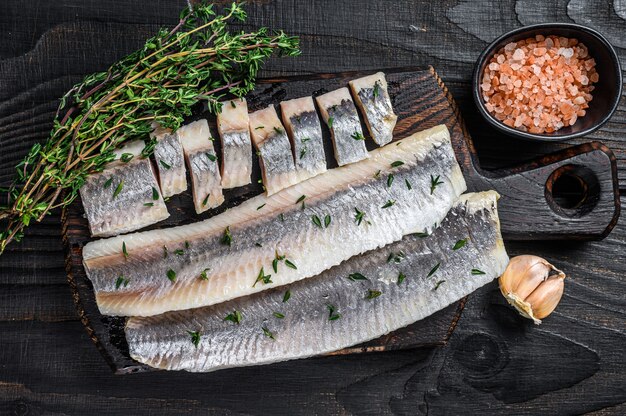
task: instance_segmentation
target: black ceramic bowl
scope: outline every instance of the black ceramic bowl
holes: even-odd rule
[[[614,49],[603,35],[593,29],[576,24],[562,23],[545,23],[523,27],[504,34],[491,43],[483,52],[478,59],[474,70],[472,86],[474,99],[479,111],[490,124],[499,130],[514,137],[531,140],[550,141],[559,141],[581,136],[594,131],[606,123],[617,108],[620,99],[622,88],[622,75],[618,57]],[[596,60],[596,70],[599,75],[599,81],[594,84],[595,88],[591,93],[593,97],[586,112],[585,116],[579,118],[573,126],[564,127],[552,133],[537,134],[522,131],[509,127],[492,116],[485,107],[480,86],[484,69],[494,54],[509,43],[536,36],[537,35],[553,35],[576,39],[588,47],[589,56]]]

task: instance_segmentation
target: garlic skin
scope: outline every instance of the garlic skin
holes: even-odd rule
[[[533,320],[535,324],[540,324],[542,319],[548,316],[556,308],[563,294],[565,274],[543,258],[531,255],[521,255],[511,259],[505,271],[499,279],[500,290],[509,303],[523,316]]]

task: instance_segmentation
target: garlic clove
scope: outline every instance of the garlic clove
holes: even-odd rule
[[[558,304],[563,294],[564,288],[564,282],[565,274],[552,276],[542,283],[540,290],[536,290],[527,297],[525,301],[532,305],[533,305],[532,310],[535,318],[540,320],[552,313]]]
[[[547,316],[555,309],[563,294],[565,274],[543,258],[530,255],[521,255],[511,259],[504,273],[499,279],[500,290],[509,303],[523,316],[532,320],[537,324],[541,324],[541,319]]]

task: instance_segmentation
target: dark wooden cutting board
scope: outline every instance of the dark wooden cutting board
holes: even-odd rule
[[[495,188],[502,196],[498,206],[504,239],[596,239],[605,237],[616,223],[620,211],[615,158],[610,150],[596,142],[570,148],[517,167],[496,172],[486,172],[481,169],[471,140],[464,127],[452,98],[433,69],[385,70],[394,108],[399,117],[394,134],[397,139],[442,123],[449,128],[456,154],[471,192]],[[103,316],[99,313],[92,288],[82,264],[82,246],[91,240],[81,202],[76,202],[65,210],[63,216],[63,232],[67,255],[66,264],[68,278],[81,319],[91,338],[114,371],[119,374],[150,370],[130,358],[123,330],[125,318]],[[443,345],[454,328],[463,308],[464,299],[426,319],[367,343],[335,352],[342,354],[410,348],[427,345]],[[263,80],[247,98],[250,112],[286,99],[309,95],[318,95],[346,85],[349,80],[365,73],[339,73]],[[258,165],[255,159],[252,185],[225,192],[226,202],[220,207],[200,215],[195,214],[189,192],[172,198],[167,204],[171,217],[151,228],[161,228],[193,222],[207,218],[262,192]],[[552,191],[566,178],[566,190],[571,193],[571,182],[578,185],[577,202],[566,204]],[[200,113],[195,118],[206,117],[215,133],[214,116]],[[325,137],[327,156],[332,154],[329,137]],[[335,167],[334,161],[329,158],[329,168]]]

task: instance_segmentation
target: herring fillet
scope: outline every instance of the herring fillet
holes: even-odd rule
[[[204,118],[181,127],[176,133],[180,136],[191,179],[193,201],[196,213],[200,214],[208,209],[216,207],[220,205],[224,202],[218,163],[212,140],[213,140],[207,121]]]
[[[281,190],[306,179],[306,175],[296,170],[291,145],[289,139],[273,105],[250,114],[250,132],[252,140],[258,152],[264,186],[268,196]]]
[[[102,172],[89,175],[79,191],[88,222],[91,235],[101,237],[111,236],[136,230],[170,217],[161,194],[153,167],[149,159],[140,158],[144,145],[143,141],[139,140],[128,143],[114,151],[116,159],[108,165]],[[152,198],[155,193],[157,198]]]
[[[323,118],[330,130],[336,160],[339,166],[342,166],[362,160],[369,156],[367,151],[358,113],[348,89],[344,87],[316,97],[316,100]]]
[[[93,285],[98,305],[104,315],[147,316],[165,312],[209,305],[313,276],[358,254],[398,241],[406,234],[428,230],[443,219],[456,198],[467,188],[452,148],[446,126],[438,126],[404,139],[393,145],[374,150],[370,158],[350,166],[333,169],[282,191],[270,197],[259,195],[224,213],[200,222],[171,228],[148,231],[88,243],[83,250],[83,260],[87,274]],[[277,253],[286,256],[298,269],[283,268],[276,274],[271,267]],[[355,207],[365,213],[366,226],[355,224]],[[256,282],[262,267],[265,275],[271,275],[271,282]],[[432,175],[438,175],[442,183],[431,193]],[[116,287],[116,280],[122,274],[129,282],[128,286]],[[232,236],[231,245],[223,244],[226,226]],[[123,244],[127,247],[128,259],[122,253]],[[303,195],[306,203],[304,210],[299,202]],[[393,173],[395,180],[390,187],[389,177]],[[198,278],[204,271],[206,280]],[[174,273],[174,281],[167,279]]]
[[[241,98],[223,102],[221,111],[217,116],[217,124],[222,146],[222,167],[221,171],[222,181],[222,186],[225,190],[246,185],[251,183],[252,165],[252,148],[249,129],[249,120],[247,104],[245,98]]]
[[[282,287],[204,308],[174,312],[143,318],[133,317],[128,320],[125,331],[132,359],[162,369],[206,372],[225,368],[263,364],[323,354],[371,340],[424,318],[462,298],[500,275],[509,261],[500,235],[496,204],[497,194],[494,190],[480,193],[462,195],[438,228],[427,238],[410,235],[384,248],[355,257],[314,277]],[[223,319],[237,310],[243,318],[238,325]],[[188,331],[197,331],[200,335],[200,342],[194,347]],[[369,289],[379,291],[381,295],[373,299],[365,299]],[[369,280],[350,280],[349,275],[359,272]],[[427,277],[428,272],[438,261],[442,264],[432,276]],[[456,242],[467,238],[465,246],[456,250],[452,249]],[[275,341],[264,335],[263,326],[273,334]],[[286,288],[290,291],[289,301],[283,301]],[[405,255],[389,261],[391,253]],[[407,277],[398,284],[400,272]],[[338,319],[330,320],[331,314],[338,315]],[[485,274],[472,273],[472,269],[479,270]],[[278,319],[275,312],[285,317]],[[335,308],[331,313],[328,304]]]
[[[169,197],[184,192],[187,188],[186,172],[183,148],[178,134],[172,134],[157,128],[154,133],[157,140],[154,150],[154,155],[159,176],[159,181],[163,197]]]
[[[397,116],[394,112],[388,92],[387,84],[384,72],[378,72],[378,73],[350,81],[349,84],[354,96],[356,104],[362,111],[369,131],[374,141],[380,146],[382,146],[392,141],[394,128],[397,120]]]
[[[295,164],[297,170],[306,172],[306,176],[303,179],[317,175],[327,170],[321,125],[315,107],[312,97],[304,97],[281,102],[280,104],[283,122],[292,144]]]

